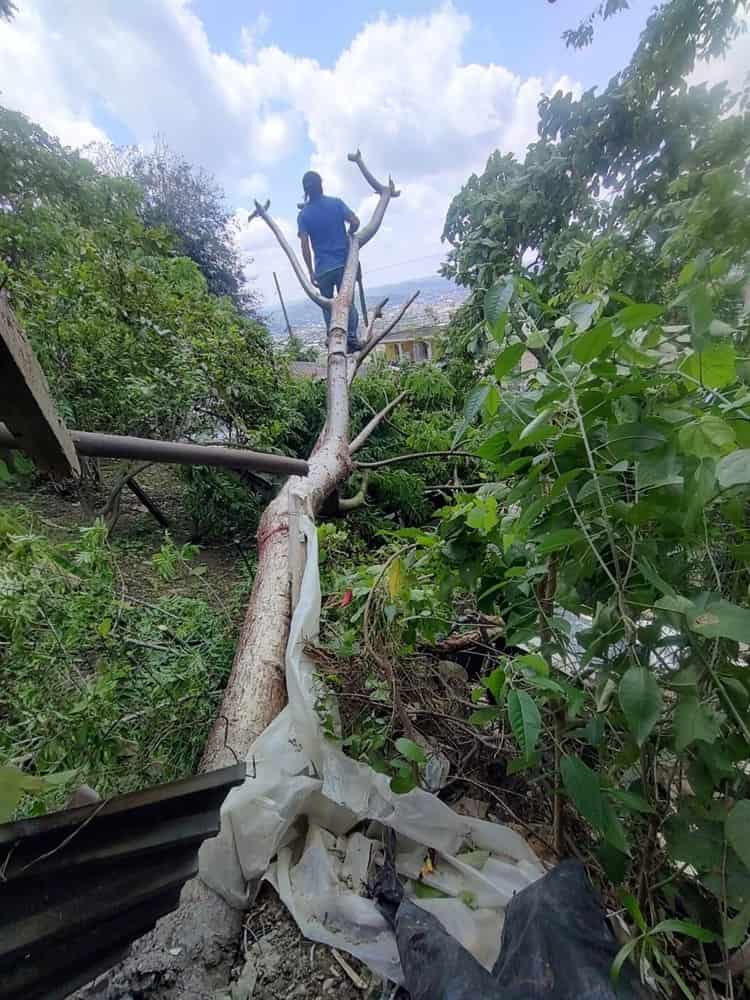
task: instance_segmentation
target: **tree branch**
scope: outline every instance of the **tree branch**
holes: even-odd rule
[[[277,223],[268,213],[271,201],[266,201],[265,205],[261,205],[256,199],[255,209],[248,217],[248,223],[256,217],[262,218],[274,234],[280,246],[289,260],[300,284],[308,297],[320,307],[331,305],[331,300],[321,295],[319,291],[313,286],[293,250],[290,246]]]
[[[340,512],[347,512],[362,507],[366,503],[366,499],[369,477],[369,470],[365,470],[363,474],[359,491],[353,496],[349,498],[339,498],[338,504]]]
[[[428,451],[405,454],[391,458],[370,462],[359,462],[355,463],[357,468],[378,468],[398,463],[432,457],[457,457],[477,460],[480,461],[481,457],[472,453],[461,451]]]
[[[365,179],[377,194],[381,194],[386,191],[390,191],[390,196],[394,198],[399,197],[401,192],[395,189],[394,182],[389,175],[388,185],[384,185],[377,180],[363,161],[361,152],[358,148],[355,153],[348,154],[348,160],[357,164]]]
[[[352,382],[363,362],[369,355],[399,323],[410,306],[420,294],[420,290],[417,290],[406,302],[392,322],[382,331],[375,337],[372,336],[372,327],[374,326],[375,316],[368,329],[368,339],[358,357],[350,377],[350,383]]]
[[[354,439],[349,446],[350,455],[354,455],[357,451],[361,449],[378,426],[408,394],[405,390],[373,417],[371,419]]]
[[[379,196],[379,200],[369,223],[355,234],[353,238],[358,242],[359,247],[364,246],[375,235],[379,228],[390,200],[399,196],[400,192],[396,190],[394,183],[390,177],[387,185],[380,183],[369,170],[362,159],[361,153],[358,149],[355,154],[348,154],[348,159],[357,164],[363,176],[373,189]]]

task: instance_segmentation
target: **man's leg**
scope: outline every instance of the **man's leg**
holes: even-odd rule
[[[360,345],[358,341],[357,335],[359,319],[356,308],[353,303],[349,311],[347,325],[347,353],[354,353],[360,349]],[[331,279],[331,283],[334,284],[337,292],[340,290],[341,281],[343,280],[344,269],[343,267],[327,273],[324,277]],[[328,295],[328,293],[324,292],[322,293]]]
[[[334,293],[335,284],[335,278],[338,273],[337,271],[321,273],[317,278],[318,286],[321,295],[327,298],[332,298]],[[330,329],[331,311],[330,307],[323,306],[322,309],[326,325],[326,332]]]
[[[347,341],[347,353],[353,353],[358,351],[362,348],[357,337],[359,318],[356,308],[353,303],[350,308],[348,318]]]

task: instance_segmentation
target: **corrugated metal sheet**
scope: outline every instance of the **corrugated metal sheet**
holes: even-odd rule
[[[151,928],[158,918],[176,907],[183,883],[197,872],[197,852],[202,841],[218,832],[220,806],[230,788],[245,779],[245,764],[238,765],[94,804],[0,826],[0,998],[24,1000],[63,998],[122,959],[130,943]]]

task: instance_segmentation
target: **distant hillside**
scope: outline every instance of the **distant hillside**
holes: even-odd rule
[[[440,324],[447,323],[452,312],[466,299],[468,292],[443,277],[431,275],[421,278],[369,288],[365,285],[366,299],[369,310],[387,295],[388,299],[387,313],[400,307],[419,288],[420,296],[410,309],[404,322],[413,325],[435,322]],[[287,303],[287,310],[294,333],[306,341],[317,341],[323,336],[323,323],[320,309],[306,298]],[[280,307],[269,311],[266,315],[269,329],[274,337],[281,338],[287,336],[282,312]],[[357,292],[357,306],[359,310],[359,296]]]

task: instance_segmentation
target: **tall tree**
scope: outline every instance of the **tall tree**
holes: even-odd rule
[[[540,101],[539,140],[530,146],[523,163],[495,151],[481,176],[473,175],[450,206],[443,235],[452,245],[445,273],[471,288],[486,289],[498,273],[528,269],[545,277],[548,293],[558,293],[567,279],[570,259],[557,271],[556,264],[575,241],[585,246],[596,236],[614,233],[653,262],[670,233],[660,214],[670,202],[683,202],[688,192],[676,182],[692,171],[699,184],[719,168],[730,187],[742,186],[750,141],[750,120],[746,112],[737,112],[737,99],[723,87],[690,86],[687,79],[697,60],[720,56],[742,28],[738,13],[747,7],[745,0],[670,0],[652,13],[629,65],[615,75],[601,94],[591,88],[578,100],[561,92]],[[622,4],[609,3],[602,6],[602,17],[615,12]],[[574,44],[584,44],[589,40],[586,31]],[[649,298],[650,289],[641,289],[641,294]]]
[[[176,235],[180,252],[194,261],[206,278],[210,291],[217,295],[229,296],[243,312],[254,312],[256,299],[247,285],[235,239],[235,226],[231,213],[227,210],[223,191],[211,174],[190,164],[182,155],[170,149],[163,137],[157,135],[152,151],[146,152],[136,146],[114,147],[94,143],[87,150],[102,171],[108,174],[132,179],[143,193],[138,213],[146,226],[164,226]]]
[[[284,659],[294,601],[295,581],[305,559],[298,528],[298,514],[302,512],[314,517],[325,501],[352,473],[355,455],[406,394],[401,393],[371,418],[356,436],[350,440],[350,386],[363,361],[403,316],[409,303],[377,336],[372,333],[382,310],[377,309],[368,328],[368,339],[353,368],[348,363],[346,349],[347,318],[354,293],[360,249],[376,235],[392,197],[399,195],[390,179],[386,185],[376,180],[358,153],[349,155],[379,198],[370,222],[352,235],[342,284],[334,299],[324,299],[310,281],[267,208],[257,203],[252,217],[260,217],[271,229],[291,263],[304,292],[317,304],[332,308],[327,350],[326,421],[309,457],[309,475],[288,479],[262,516],[258,530],[258,565],[234,663],[218,716],[208,738],[202,762],[203,771],[218,768],[239,756],[245,760],[256,737],[266,728],[286,703]],[[204,996],[226,983],[227,966],[235,954],[242,916],[197,878],[184,889],[180,908],[158,924],[154,931],[135,945],[132,956],[113,976],[110,997],[143,990],[143,955],[158,988],[160,972],[169,970],[171,996]],[[190,943],[182,962],[176,963],[170,950],[176,941]]]

